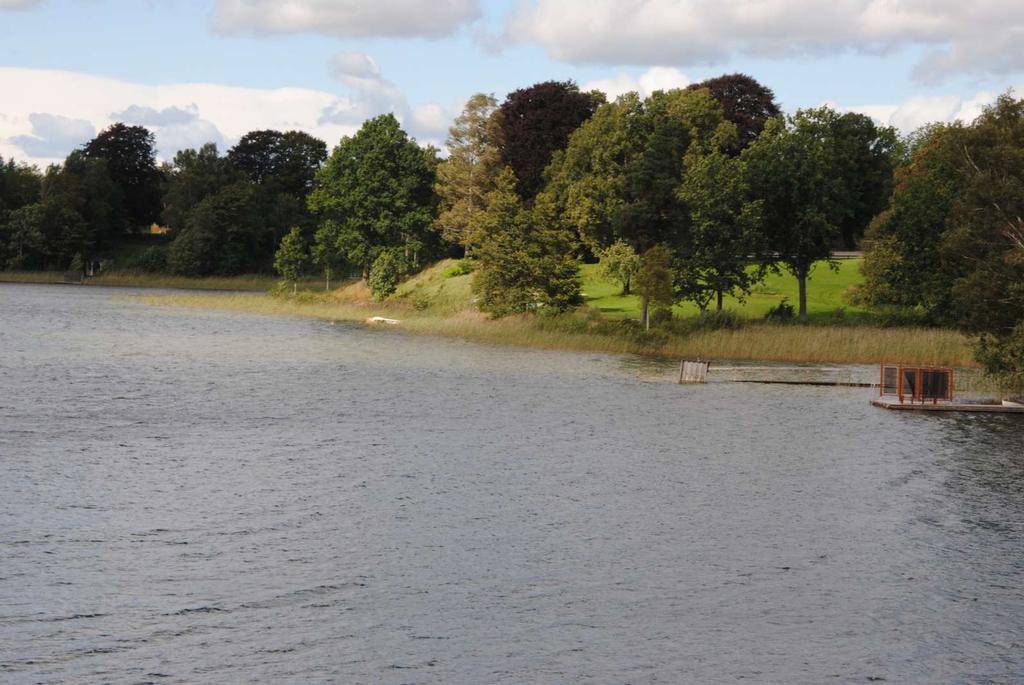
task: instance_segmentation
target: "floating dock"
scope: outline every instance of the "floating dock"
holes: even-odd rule
[[[885,397],[876,397],[871,400],[871,404],[877,407],[893,410],[956,412],[983,412],[1024,414],[1024,406],[1007,404],[955,403],[947,402],[935,403],[929,402],[921,403],[901,402],[897,399]]]

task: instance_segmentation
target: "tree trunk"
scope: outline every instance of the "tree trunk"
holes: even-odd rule
[[[723,303],[724,295],[723,291],[720,289],[716,291],[717,299],[717,311],[721,312],[723,309]]]
[[[330,276],[326,276],[325,291],[329,291],[330,289]]]
[[[807,321],[807,282],[808,270],[804,269],[799,271],[797,275],[799,290],[799,319],[802,323]]]
[[[622,293],[623,296],[630,296],[630,279],[626,279],[623,284],[623,288]]]
[[[641,321],[644,326],[645,330],[649,330],[649,298],[645,294],[642,298],[641,311]]]
[[[293,295],[297,294],[297,281],[293,281]]]

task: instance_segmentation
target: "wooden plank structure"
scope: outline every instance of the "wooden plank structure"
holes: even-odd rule
[[[706,383],[707,373],[711,362],[698,360],[694,362],[686,361],[680,361],[678,384],[691,383],[697,383],[701,384]]]

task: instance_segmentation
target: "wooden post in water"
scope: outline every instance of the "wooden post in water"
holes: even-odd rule
[[[710,362],[703,362],[698,359],[696,362],[681,361],[678,384],[689,383],[706,383],[706,377]]]

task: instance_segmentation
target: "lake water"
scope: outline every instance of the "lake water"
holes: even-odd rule
[[[672,367],[613,356],[509,349],[318,321],[151,307],[126,299],[127,290],[1,284],[0,309],[0,682],[21,683],[993,683],[1024,683],[1024,419],[1002,415],[920,415],[872,408],[868,389],[735,384],[675,386]],[[871,377],[875,370],[857,367],[838,373]]]

